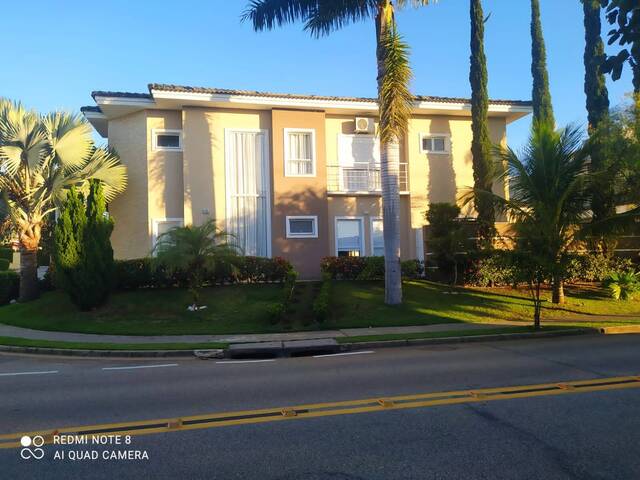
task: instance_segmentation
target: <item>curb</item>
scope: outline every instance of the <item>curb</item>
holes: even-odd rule
[[[628,325],[626,326],[622,326],[602,327],[598,330],[602,334],[629,334],[640,333],[640,325]]]
[[[589,328],[582,328],[578,329],[562,330],[546,332],[516,333],[466,336],[400,340],[377,341],[350,343],[345,343],[341,344],[341,350],[346,351],[365,350],[373,348],[401,347],[406,346],[422,346],[444,344],[469,343],[476,342],[517,340],[521,339],[540,338],[548,338],[565,336],[586,335],[591,335],[600,333],[597,329]]]
[[[608,332],[612,328],[629,328],[627,327],[607,327],[599,329],[589,328],[572,329],[544,332],[533,332],[466,336],[417,339],[377,341],[339,344],[340,351],[344,352],[380,348],[465,343],[493,341],[502,341],[537,338],[551,338],[556,337],[595,334],[622,333],[640,333],[640,327],[633,331],[615,332]],[[167,358],[171,357],[214,358],[227,357],[228,350],[123,350],[98,350],[64,349],[44,347],[29,347],[0,345],[0,352],[26,354],[95,358]]]

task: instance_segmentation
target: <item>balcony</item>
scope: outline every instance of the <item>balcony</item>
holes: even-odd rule
[[[379,165],[364,164],[351,166],[327,165],[327,189],[329,193],[340,194],[381,194],[381,173]],[[399,187],[400,193],[409,193],[408,180],[408,167],[407,163],[400,163],[399,180]]]

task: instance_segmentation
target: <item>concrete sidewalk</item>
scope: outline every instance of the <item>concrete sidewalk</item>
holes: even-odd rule
[[[399,334],[431,332],[479,330],[509,326],[520,326],[527,325],[520,322],[505,322],[501,323],[481,324],[453,323],[417,326],[358,328],[332,330],[263,334],[211,335],[177,335],[155,336],[109,335],[89,334],[35,330],[0,324],[0,336],[42,340],[91,343],[139,344],[144,343],[209,343],[213,342],[228,343],[240,343],[271,342],[297,340],[307,340],[374,335]]]

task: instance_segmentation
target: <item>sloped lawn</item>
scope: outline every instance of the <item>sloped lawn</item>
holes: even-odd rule
[[[421,325],[465,322],[490,323],[503,320],[532,322],[532,308],[526,292],[508,289],[464,289],[423,281],[408,281],[404,283],[404,304],[395,308],[384,305],[384,288],[382,282],[344,282],[333,284],[331,314],[325,322],[318,324],[313,320],[310,307],[317,288],[312,284],[300,284],[290,311],[283,322],[274,325],[269,321],[268,306],[280,299],[282,285],[238,285],[210,288],[203,291],[201,304],[209,306],[206,310],[191,313],[186,310],[190,297],[186,291],[176,289],[164,290],[141,290],[114,294],[108,304],[93,312],[78,312],[62,292],[48,292],[35,302],[0,307],[0,323],[43,330],[128,335],[232,334],[366,327]],[[620,324],[640,322],[640,301],[618,302],[608,299],[600,289],[589,286],[567,288],[567,305],[556,307],[545,301],[543,324],[553,319],[569,324],[577,320],[593,320],[588,326],[595,325],[604,319],[596,315],[607,315],[607,319]],[[634,315],[636,318],[616,318],[616,315]]]

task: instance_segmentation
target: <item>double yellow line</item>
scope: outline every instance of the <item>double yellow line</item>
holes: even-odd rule
[[[54,437],[61,435],[91,436],[106,435],[133,436],[239,425],[263,423],[330,416],[428,407],[442,405],[450,405],[542,396],[561,395],[599,391],[614,390],[640,387],[640,376],[628,376],[532,385],[453,391],[325,403],[310,404],[287,407],[219,413],[163,419],[62,428],[0,435],[0,448],[20,448],[20,439],[24,436],[42,436],[46,444],[54,443]]]

